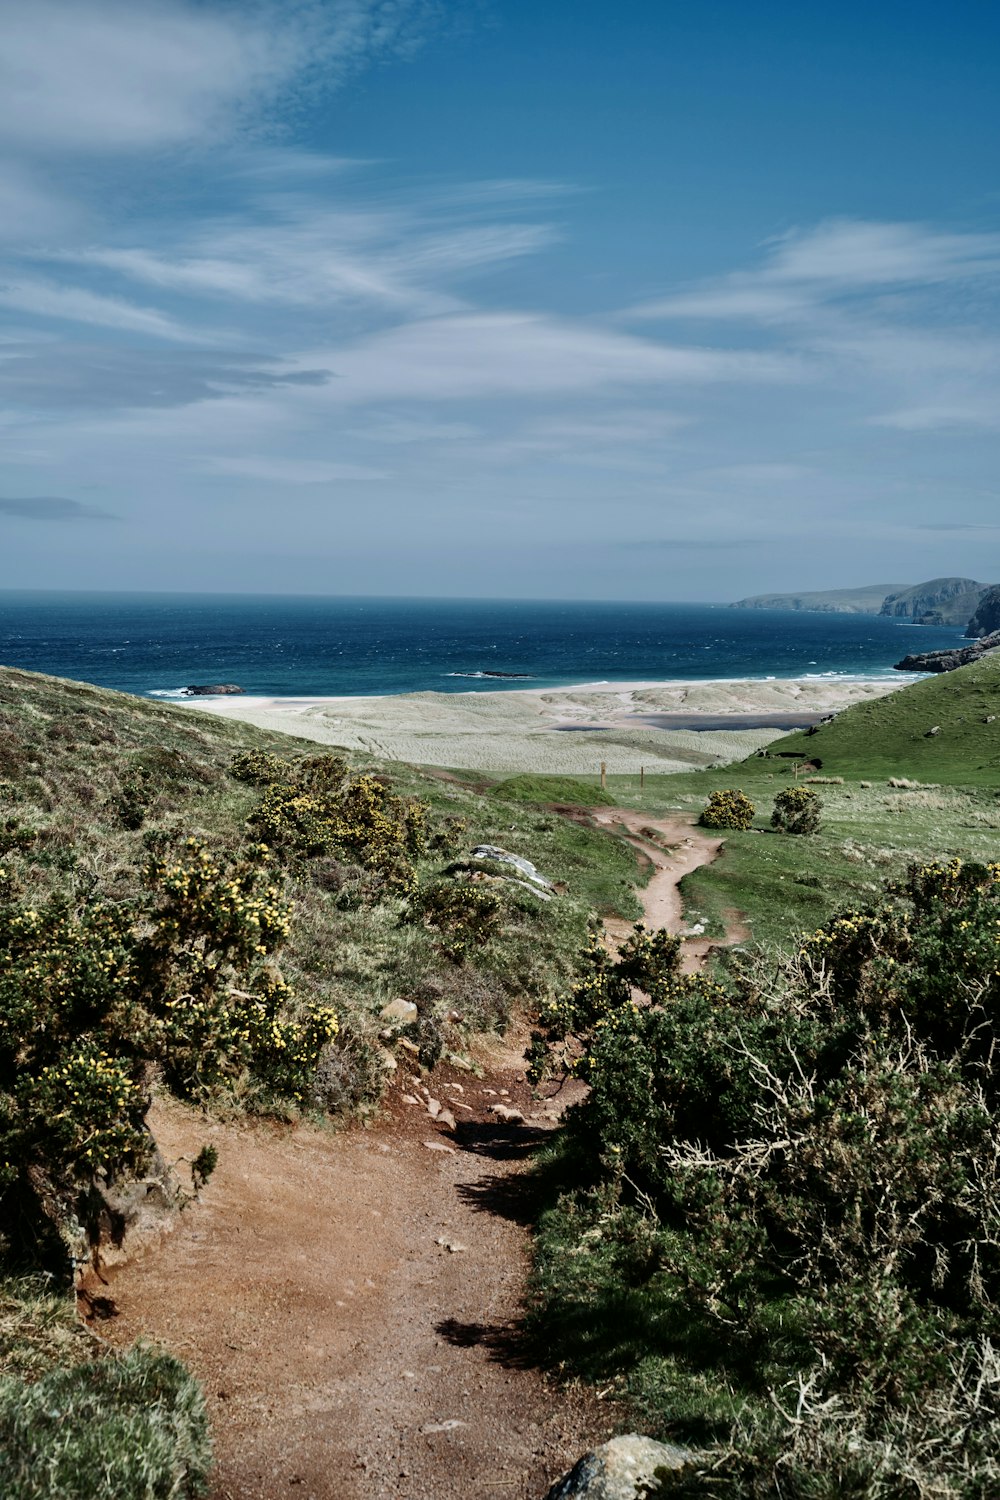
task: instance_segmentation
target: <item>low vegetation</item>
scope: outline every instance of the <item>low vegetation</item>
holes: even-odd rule
[[[864,910],[847,910],[812,932],[778,968],[745,958],[717,980],[683,976],[661,955],[652,978],[630,970],[627,984],[598,984],[574,1069],[591,1087],[567,1119],[558,1171],[566,1190],[542,1221],[533,1330],[550,1355],[626,1392],[662,1432],[693,1442],[722,1444],[701,1470],[664,1494],[986,1497],[1000,1484],[1000,1382],[992,1346],[1000,1310],[999,1089],[992,1060],[1000,1038],[1000,865],[919,864]],[[788,1387],[800,1393],[788,1407],[768,1396]],[[972,1415],[963,1432],[952,1425],[962,1411]]]
[[[121,1219],[130,1181],[143,1172],[162,1173],[145,1122],[156,1087],[211,1109],[336,1116],[377,1106],[386,1074],[378,1014],[389,999],[413,999],[419,1014],[413,1029],[422,1064],[464,1049],[472,1031],[505,1027],[515,1006],[541,1004],[569,983],[592,911],[637,916],[635,854],[608,834],[408,768],[340,757],[227,721],[14,671],[0,671],[0,1258],[10,1272],[48,1268],[61,1288]],[[0,1398],[1,1489],[11,1500],[195,1495],[202,1485],[208,1456],[199,1394],[181,1365],[140,1349],[120,1358],[62,1339],[52,1360],[36,1357],[51,1323],[45,1298],[15,1291]],[[554,883],[558,894],[544,904],[501,869],[475,867],[462,857],[481,842],[531,857]],[[214,1165],[208,1150],[195,1163],[196,1188]]]
[[[513,777],[497,785],[339,756],[237,724],[16,672],[0,672],[0,1193],[8,1272],[84,1260],[104,1229],[108,1197],[150,1160],[145,1115],[154,1087],[217,1109],[336,1115],[375,1107],[384,1081],[379,1012],[391,998],[417,1003],[411,1038],[425,1067],[465,1048],[470,1029],[503,1028],[518,1005],[537,1014],[530,1076],[571,1073],[589,1084],[539,1174],[548,1202],[539,1227],[528,1331],[538,1357],[626,1399],[634,1422],[698,1446],[708,1457],[662,1483],[662,1494],[752,1500],[984,1500],[1000,1491],[998,1089],[993,1058],[1000,1046],[1000,738],[1000,662],[983,662],[847,711],[812,734],[789,736],[738,766],[661,777],[610,777],[605,795],[588,778]],[[0,1287],[0,1479],[13,1500],[199,1494],[209,1450],[199,1392],[178,1364],[149,1350],[111,1356],[70,1319],[62,1296],[23,1278]],[[686,917],[717,933],[739,911],[753,938],[705,974],[682,975],[678,938],[638,926],[615,954],[604,945],[600,916],[638,917],[636,855],[579,812],[595,802],[686,814],[723,834],[721,858],[685,878]],[[470,857],[480,843],[527,855],[555,885],[545,902],[504,864]],[[214,1165],[206,1151],[194,1172],[196,1187]]]

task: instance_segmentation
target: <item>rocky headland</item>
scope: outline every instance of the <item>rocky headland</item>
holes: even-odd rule
[[[981,638],[968,646],[908,655],[894,665],[894,670],[930,673],[948,672],[975,662],[985,655],[1000,648],[1000,629]]]

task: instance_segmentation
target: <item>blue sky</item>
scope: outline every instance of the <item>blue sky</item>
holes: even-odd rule
[[[1000,581],[1000,10],[993,3],[628,3],[551,0],[266,0],[237,4],[190,0],[0,0],[0,587],[157,588],[706,600],[771,589],[914,580],[944,572]]]

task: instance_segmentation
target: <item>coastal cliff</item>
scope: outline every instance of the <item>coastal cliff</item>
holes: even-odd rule
[[[732,603],[731,608],[767,610],[781,610],[857,614],[879,614],[888,595],[902,593],[910,586],[897,584],[878,584],[854,588],[751,596]]]
[[[1000,629],[976,641],[969,646],[908,655],[894,665],[894,670],[930,673],[948,672],[975,662],[985,655],[1000,648]]]
[[[938,625],[964,625],[975,611],[989,586],[970,579],[958,577],[942,577],[887,595],[879,612],[882,616],[910,620],[916,623]]]
[[[1000,586],[991,588],[980,598],[975,612],[969,622],[966,632],[968,638],[977,639],[1000,630]]]

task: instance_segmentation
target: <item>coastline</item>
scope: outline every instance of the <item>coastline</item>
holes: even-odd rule
[[[907,682],[898,678],[817,676],[793,678],[676,679],[659,681],[591,682],[560,688],[513,688],[497,691],[429,692],[363,697],[232,697],[183,699],[186,706],[296,736],[390,760],[503,775],[530,772],[550,774],[596,774],[603,760],[610,774],[671,773],[741,759],[788,732],[787,728],[698,728],[699,717],[804,715],[804,722],[903,688]],[[656,714],[690,717],[691,728],[656,728],[640,720]]]

